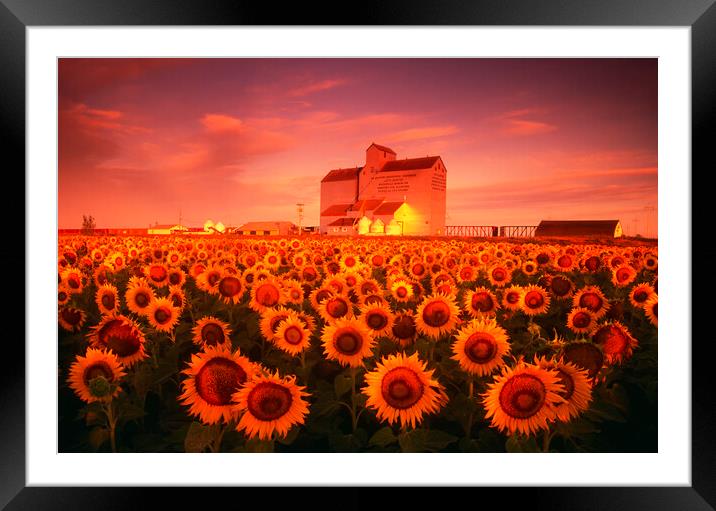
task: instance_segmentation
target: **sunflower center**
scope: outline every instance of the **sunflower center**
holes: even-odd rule
[[[217,357],[210,360],[204,364],[195,377],[195,385],[197,392],[201,398],[211,405],[220,406],[225,406],[231,404],[232,400],[232,396],[247,379],[247,374],[235,361],[224,358]]]
[[[608,354],[615,354],[624,352],[628,345],[628,341],[627,337],[623,331],[614,325],[606,325],[597,331],[594,336],[594,342],[599,345],[602,345],[604,352]]]
[[[653,313],[655,317],[658,317],[658,303],[655,303],[652,308]]]
[[[326,311],[331,317],[336,318],[340,318],[344,316],[348,313],[348,304],[342,299],[338,297],[329,300],[326,304]]]
[[[332,292],[324,289],[325,290],[320,290],[316,295],[316,301],[319,303],[328,299],[332,296]]]
[[[591,316],[584,312],[577,312],[573,318],[573,322],[574,326],[581,329],[586,328],[590,325],[591,321]]]
[[[501,268],[497,268],[492,271],[492,276],[494,281],[500,282],[504,281],[506,278],[507,274],[505,270]]]
[[[216,284],[219,280],[221,278],[219,273],[217,272],[212,272],[208,275],[207,280],[207,282],[212,286],[216,285]]]
[[[532,309],[536,309],[540,307],[544,304],[544,298],[540,292],[536,291],[529,291],[525,296],[525,303],[528,307]]]
[[[488,293],[484,292],[477,292],[473,294],[471,301],[473,309],[482,312],[487,312],[492,310],[494,304],[492,299]]]
[[[383,302],[382,297],[378,295],[374,294],[367,296],[364,301],[365,305],[382,304]]]
[[[279,291],[274,285],[270,284],[262,284],[256,291],[256,298],[258,302],[262,305],[266,307],[271,307],[275,306],[278,302],[280,297]]]
[[[114,309],[115,305],[115,298],[113,294],[106,294],[101,297],[101,302],[104,307],[109,310]]]
[[[68,278],[68,284],[71,288],[76,289],[80,288],[81,283],[79,278],[73,275]]]
[[[569,400],[572,396],[575,389],[575,384],[573,378],[566,372],[561,369],[557,369],[559,381],[564,387],[565,390],[557,393],[564,399]]]
[[[409,339],[413,337],[416,332],[416,328],[414,320],[411,316],[403,316],[396,319],[396,320],[392,330],[393,335],[399,339]]]
[[[564,256],[559,257],[557,262],[559,267],[563,268],[567,268],[571,266],[572,262],[572,258],[566,255],[562,255]]]
[[[382,396],[391,407],[399,409],[408,409],[417,403],[423,395],[424,391],[424,385],[415,371],[405,367],[397,367],[386,373],[382,380],[381,389]]]
[[[461,279],[464,280],[471,280],[472,276],[472,271],[470,268],[466,268],[461,270],[460,275]]]
[[[150,302],[150,298],[148,294],[144,292],[140,292],[135,295],[135,299],[134,300],[137,305],[141,308],[142,308],[146,307],[149,303]]]
[[[98,333],[98,339],[111,350],[120,357],[126,357],[138,352],[142,342],[132,326],[125,324],[120,319],[116,319],[110,321],[102,327]]]
[[[251,391],[248,396],[247,403],[248,410],[257,420],[264,421],[271,421],[279,419],[289,411],[293,400],[290,390],[281,385],[271,382],[263,382],[256,385]]]
[[[334,346],[340,354],[351,356],[356,354],[362,349],[363,341],[359,333],[352,330],[345,330],[343,331],[339,331],[334,338]]]
[[[178,272],[172,272],[169,277],[169,280],[172,285],[178,285],[181,281],[181,274]]]
[[[520,296],[518,292],[512,291],[507,293],[506,297],[506,301],[511,304],[515,304],[519,302],[519,300]]]
[[[381,330],[387,325],[388,321],[387,317],[379,311],[376,311],[368,313],[366,322],[369,327],[374,330]]]
[[[504,385],[500,392],[499,399],[502,410],[511,417],[518,419],[526,419],[536,414],[543,407],[546,396],[546,390],[544,384],[538,377],[527,374],[521,374],[511,377]]]
[[[540,264],[546,264],[548,261],[549,263],[549,255],[545,253],[541,253],[536,257],[536,261]]]
[[[167,271],[161,266],[154,266],[150,268],[149,277],[155,282],[162,282],[167,276]]]
[[[479,364],[484,364],[492,360],[495,356],[497,352],[497,344],[493,336],[484,332],[476,332],[469,337],[465,343],[464,351],[467,357],[473,362]]]
[[[567,279],[563,277],[558,276],[553,278],[550,285],[553,292],[556,296],[562,297],[568,294],[571,289],[571,282]]]
[[[61,292],[58,292],[58,300],[61,301],[65,301],[68,297],[67,293],[63,291],[59,291]]]
[[[408,292],[407,288],[403,286],[401,286],[396,289],[396,295],[400,298],[404,298],[407,296]]]
[[[602,353],[599,348],[590,343],[572,343],[564,347],[564,357],[565,361],[573,363],[578,366],[588,370],[588,374],[590,378],[594,378],[601,368],[603,364],[604,358]]]
[[[584,263],[588,270],[593,272],[597,270],[600,266],[601,264],[600,259],[596,256],[591,256]]]
[[[424,274],[425,272],[425,267],[421,264],[415,264],[413,267],[413,273],[418,276],[420,276]]]
[[[579,303],[581,307],[587,308],[594,312],[598,312],[602,307],[603,301],[596,293],[588,292],[583,294],[580,298]]]
[[[275,316],[270,320],[270,326],[271,330],[275,335],[281,322],[287,319],[288,319],[288,315],[283,313]]]
[[[86,385],[89,385],[90,381],[96,378],[101,377],[105,378],[107,381],[112,382],[114,378],[114,375],[110,366],[106,362],[102,361],[98,361],[87,367],[84,371],[83,375],[83,379]]]
[[[81,314],[80,310],[72,308],[64,308],[61,312],[62,317],[64,321],[71,325],[78,325],[81,320]]]
[[[646,301],[648,297],[648,293],[645,291],[640,290],[640,291],[635,292],[633,296],[634,300],[638,303],[641,303]]]
[[[206,345],[213,346],[224,343],[225,339],[224,331],[218,324],[214,323],[208,323],[202,327],[201,332],[201,336],[202,340]]]
[[[171,311],[165,307],[160,307],[155,311],[154,315],[154,319],[160,324],[164,324],[168,322],[171,318]]]
[[[451,312],[449,306],[445,302],[439,301],[434,301],[427,304],[423,309],[422,318],[426,324],[432,327],[439,327],[445,325],[450,320]]]
[[[302,330],[295,326],[291,326],[285,330],[284,335],[284,340],[288,343],[292,345],[296,345],[300,343],[303,338]]]
[[[218,289],[222,296],[227,297],[232,297],[238,294],[241,290],[241,283],[239,279],[235,277],[231,276],[227,276],[222,279],[219,284]]]
[[[628,280],[630,278],[631,274],[631,273],[628,269],[624,268],[620,268],[616,273],[617,280],[620,282],[624,282]]]
[[[372,257],[372,262],[374,266],[381,266],[383,263],[383,257],[378,255],[376,255]]]

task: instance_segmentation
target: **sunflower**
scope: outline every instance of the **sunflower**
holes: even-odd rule
[[[549,308],[551,299],[546,290],[541,287],[533,285],[530,285],[523,288],[522,292],[521,303],[520,303],[522,311],[529,316],[533,316],[545,313]]]
[[[478,318],[484,315],[494,315],[499,303],[495,295],[488,289],[484,287],[479,287],[472,291],[468,291],[463,298],[463,308],[474,318]]]
[[[373,279],[365,279],[358,285],[358,290],[359,294],[363,297],[380,293],[382,289],[381,285],[377,281]]]
[[[92,275],[93,280],[96,286],[99,287],[109,282],[108,276],[113,270],[111,267],[105,264],[100,264],[94,271]]]
[[[600,349],[590,342],[582,340],[580,341],[572,342],[565,345],[562,349],[562,357],[565,362],[569,362],[588,371],[588,377],[594,380],[602,368],[604,363],[604,355]]]
[[[360,310],[360,314],[359,318],[372,330],[375,337],[388,336],[390,333],[394,324],[394,316],[388,307],[379,303],[378,305],[364,305]]]
[[[482,376],[488,375],[505,363],[503,357],[510,353],[511,349],[507,332],[492,319],[479,319],[473,320],[460,330],[456,337],[456,342],[451,346],[454,354],[451,358],[458,361],[462,369],[471,374]]]
[[[261,313],[259,323],[259,328],[262,335],[267,341],[273,341],[280,323],[286,320],[290,317],[295,317],[295,312],[282,306],[271,309],[267,309]]]
[[[642,308],[647,302],[651,298],[656,295],[654,288],[650,284],[642,283],[637,285],[630,291],[629,296],[629,300],[631,304],[635,307]]]
[[[64,330],[75,333],[80,331],[86,320],[86,314],[83,310],[73,307],[67,306],[59,309],[58,314],[58,323]]]
[[[218,282],[216,288],[221,301],[227,304],[236,304],[240,302],[245,292],[244,285],[239,275],[236,275],[225,272]]]
[[[292,279],[284,281],[284,293],[286,297],[287,302],[297,305],[301,305],[304,300],[304,291],[299,281]]]
[[[181,372],[188,377],[182,381],[183,392],[178,399],[184,405],[189,407],[189,414],[199,417],[204,424],[214,424],[220,422],[227,423],[236,418],[238,414],[232,398],[235,392],[243,387],[257,372],[256,366],[245,357],[241,356],[239,351],[232,352],[228,347],[222,346],[214,347],[206,346],[203,351],[192,355],[188,368]]]
[[[186,282],[186,274],[181,268],[173,267],[168,270],[168,281],[170,286],[174,286],[183,287]]]
[[[395,314],[393,325],[390,332],[390,337],[402,347],[404,348],[414,343],[418,333],[416,322],[412,314],[408,312],[403,312]]]
[[[489,281],[493,286],[498,287],[502,287],[506,285],[510,282],[512,277],[512,273],[506,266],[502,264],[498,264],[489,269],[487,273]]]
[[[413,297],[414,293],[413,286],[407,281],[403,279],[397,279],[390,287],[390,291],[391,295],[396,301],[401,302],[406,302],[410,301]]]
[[[67,288],[61,283],[58,287],[57,296],[57,300],[58,306],[62,306],[67,304],[70,300],[71,294]]]
[[[567,327],[573,332],[577,334],[585,334],[589,335],[597,326],[597,319],[594,313],[589,308],[577,307],[570,311],[567,317]]]
[[[358,256],[354,254],[344,254],[341,258],[339,262],[340,266],[342,272],[355,271],[360,269],[362,265]]]
[[[556,419],[556,406],[565,401],[559,394],[566,392],[564,386],[560,383],[559,374],[554,370],[547,370],[520,360],[514,368],[504,367],[501,374],[488,386],[487,392],[483,394],[483,404],[486,410],[486,418],[491,419],[491,426],[498,428],[500,432],[507,431],[510,435],[516,432],[526,435],[530,435],[540,430],[549,428],[548,423]]]
[[[504,290],[501,304],[503,308],[508,310],[513,311],[519,310],[522,293],[522,288],[519,286],[510,286]]]
[[[136,281],[136,285],[128,285],[127,290],[125,293],[125,299],[127,306],[130,311],[140,315],[146,315],[150,304],[156,299],[153,289],[148,285],[144,279]]]
[[[304,391],[305,387],[299,386],[295,383],[295,376],[280,378],[278,372],[274,374],[261,375],[251,380],[233,396],[237,413],[242,413],[241,418],[237,426],[237,431],[244,431],[249,438],[258,438],[262,440],[268,440],[274,437],[281,438],[285,437],[293,426],[304,424],[305,418],[308,413],[308,403],[304,398],[310,395]]]
[[[185,293],[181,287],[177,286],[169,286],[169,293],[167,297],[177,309],[182,310],[186,305],[186,297]]]
[[[442,386],[433,376],[434,370],[426,370],[426,363],[420,360],[417,352],[410,356],[406,356],[401,353],[382,358],[375,370],[365,374],[366,385],[362,390],[363,394],[367,396],[366,406],[376,410],[378,419],[392,424],[399,421],[402,428],[409,426],[414,428],[421,422],[425,414],[437,413],[447,402],[448,398]]]
[[[319,306],[318,311],[321,316],[326,322],[330,323],[343,318],[353,318],[353,309],[351,301],[347,297],[340,295],[334,295],[321,303]]]
[[[98,349],[88,348],[84,357],[78,355],[70,368],[67,381],[70,387],[81,400],[88,403],[97,402],[109,402],[121,392],[121,388],[119,384],[125,373],[116,355],[110,351]]]
[[[449,296],[440,294],[434,294],[425,298],[421,304],[417,307],[416,314],[416,324],[419,332],[437,340],[442,336],[452,332],[458,319],[459,311],[458,307]]]
[[[612,282],[615,286],[619,287],[623,287],[627,286],[632,283],[635,279],[637,275],[636,270],[631,266],[627,264],[624,264],[612,270]]]
[[[261,281],[257,281],[251,289],[251,299],[249,303],[250,308],[255,311],[260,313],[283,304],[286,299],[285,295],[278,281],[272,278],[268,278]]]
[[[306,329],[311,333],[315,332],[316,326],[316,322],[312,315],[306,312],[302,311],[297,311],[296,314],[297,318],[304,324]]]
[[[83,292],[85,279],[81,271],[77,268],[69,267],[62,271],[61,276],[61,282],[68,290],[72,294],[78,294]]]
[[[521,268],[522,272],[529,276],[533,276],[538,272],[539,268],[539,264],[534,260],[530,260],[523,261]]]
[[[564,253],[558,254],[553,261],[553,265],[556,270],[563,272],[570,272],[578,265],[578,261],[573,254],[565,252]]]
[[[595,344],[601,347],[608,364],[620,364],[625,360],[631,357],[633,350],[638,346],[638,342],[624,325],[616,321],[602,325],[592,333],[592,339]]]
[[[130,367],[135,363],[147,357],[144,347],[145,338],[139,327],[133,320],[122,315],[109,315],[103,317],[99,324],[91,328],[87,337],[90,345],[96,348],[109,349],[116,355],[123,366]]]
[[[321,287],[316,289],[309,294],[309,300],[313,309],[316,311],[318,311],[321,304],[326,300],[336,294],[330,289],[326,287]]]
[[[174,267],[180,265],[182,261],[182,257],[180,253],[176,250],[170,250],[166,257],[166,262],[169,266]]]
[[[562,275],[554,275],[549,281],[548,290],[553,297],[557,299],[566,299],[572,296],[574,291],[574,284],[570,279]]]
[[[592,311],[595,315],[596,319],[602,318],[608,311],[611,306],[610,302],[606,298],[604,294],[598,286],[586,286],[578,291],[573,298],[573,307],[585,307]]]
[[[112,314],[119,311],[120,303],[117,288],[110,284],[107,284],[100,287],[97,291],[95,297],[95,301],[99,309],[101,314]]]
[[[363,359],[371,356],[373,347],[375,342],[373,332],[361,321],[357,319],[339,319],[324,327],[321,338],[325,354],[328,359],[337,361],[344,366],[358,367],[363,365]]]
[[[279,267],[281,263],[281,257],[276,251],[271,251],[266,254],[263,259],[263,263],[265,267],[275,272]]]
[[[653,325],[658,327],[658,295],[654,294],[653,296],[648,299],[645,303],[643,307],[645,314],[651,323]]]
[[[143,270],[149,284],[155,287],[160,288],[169,284],[169,271],[167,267],[164,263],[154,263],[149,265],[145,266]]]
[[[207,266],[206,269],[195,278],[196,287],[210,294],[218,294],[218,284],[222,277],[222,271],[219,267],[211,266]]]
[[[536,362],[538,366],[544,369],[557,371],[558,375],[559,381],[564,387],[564,391],[559,393],[565,402],[556,405],[555,410],[557,418],[563,422],[568,422],[580,415],[583,411],[587,410],[592,399],[592,389],[587,371],[578,367],[571,363],[560,360],[541,358],[537,358]]]
[[[212,316],[207,316],[198,320],[192,330],[193,335],[192,339],[195,344],[207,347],[220,347],[231,348],[231,341],[230,336],[232,332],[228,324]]]
[[[156,298],[149,306],[147,310],[147,318],[151,326],[155,328],[158,331],[165,332],[169,332],[175,327],[178,322],[180,314],[180,310],[176,307],[174,305],[172,301],[166,298]]]
[[[658,267],[658,259],[655,255],[651,254],[645,254],[644,261],[643,259],[644,268],[650,271],[656,271]]]
[[[586,272],[595,273],[601,269],[602,269],[603,265],[601,257],[597,254],[593,253],[588,253],[583,256],[580,265],[588,271]]]
[[[292,355],[297,355],[310,346],[310,338],[311,332],[307,329],[305,325],[301,320],[294,316],[290,316],[279,323],[276,333],[273,338],[274,345]]]

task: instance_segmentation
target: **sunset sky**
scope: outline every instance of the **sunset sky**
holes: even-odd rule
[[[155,223],[178,223],[181,210],[185,226],[201,226],[207,218],[235,226],[251,220],[297,220],[296,202],[306,203],[304,225],[318,225],[320,180],[330,169],[363,165],[367,146],[374,142],[392,147],[398,158],[441,155],[447,169],[447,225],[535,225],[542,219],[620,219],[628,234],[656,235],[657,175],[657,59],[60,59],[59,70],[59,228],[81,228],[82,214],[93,214],[99,227],[145,227]]]

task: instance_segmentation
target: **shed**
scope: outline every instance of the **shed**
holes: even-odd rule
[[[579,237],[602,238],[615,238],[620,237],[624,234],[619,220],[543,220],[537,227],[535,233],[535,237],[565,238]]]

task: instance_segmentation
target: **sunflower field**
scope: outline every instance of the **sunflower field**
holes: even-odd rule
[[[58,326],[59,446],[64,452],[657,452],[657,374],[658,252],[655,244],[633,241],[564,241],[456,239],[186,236],[60,236],[58,247]]]

